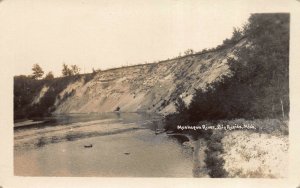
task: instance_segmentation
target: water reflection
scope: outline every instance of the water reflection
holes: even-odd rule
[[[116,112],[112,113],[103,113],[75,114],[77,113],[71,114],[60,114],[54,115],[50,117],[37,118],[33,119],[33,122],[27,125],[23,126],[15,126],[13,130],[18,130],[34,128],[40,128],[51,127],[61,125],[68,125],[73,123],[94,121],[96,120],[113,119],[114,121],[118,121],[125,124],[130,123],[134,123],[145,126],[149,126],[150,129],[153,130],[157,127],[161,128],[163,127],[162,120],[161,122],[162,117],[161,116],[157,114],[141,113],[123,113]],[[21,122],[16,122],[15,125],[16,125]]]

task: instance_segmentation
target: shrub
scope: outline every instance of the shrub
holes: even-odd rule
[[[215,131],[208,140],[207,148],[205,152],[206,153],[206,157],[205,160],[206,166],[209,172],[208,172],[211,177],[216,178],[225,177],[229,174],[228,173],[223,167],[225,162],[221,155],[224,151],[223,147],[222,142],[221,142],[224,135],[223,132],[219,131]]]
[[[50,73],[49,71],[45,77],[46,80],[49,79],[47,80],[54,79],[54,75],[53,74],[51,70]]]

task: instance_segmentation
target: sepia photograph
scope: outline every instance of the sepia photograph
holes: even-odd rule
[[[247,179],[259,179],[282,180],[290,178],[290,113],[291,105],[290,94],[291,88],[290,78],[291,20],[294,14],[286,9],[282,11],[272,11],[254,8],[254,3],[243,3],[239,1],[182,1],[178,0],[148,1],[111,1],[77,0],[71,1],[29,0],[19,1],[1,0],[0,5],[1,36],[7,36],[3,42],[9,56],[7,63],[12,62],[12,126],[12,177],[57,177],[138,178]],[[283,1],[277,1],[276,7],[283,6]]]

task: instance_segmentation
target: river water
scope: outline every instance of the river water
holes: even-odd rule
[[[195,176],[195,167],[200,166],[194,162],[199,163],[199,159],[194,154],[192,147],[186,147],[178,137],[173,137],[169,136],[165,133],[156,134],[155,130],[164,128],[160,116],[155,115],[130,113],[107,113],[105,114],[79,114],[59,115],[34,121],[26,121],[15,123],[14,134],[14,173],[18,176],[86,176],[109,177],[191,177]]]

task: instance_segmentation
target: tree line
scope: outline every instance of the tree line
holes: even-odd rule
[[[32,74],[29,76],[30,78],[38,80],[38,79],[42,79],[42,78],[48,80],[49,79],[54,79],[54,75],[52,71],[48,72],[45,76],[44,78],[43,78],[44,72],[40,65],[38,64],[34,64],[32,68]],[[68,66],[68,65],[64,63],[63,65],[62,72],[62,76],[64,77],[68,76],[79,75],[81,69],[76,65],[72,65]]]

